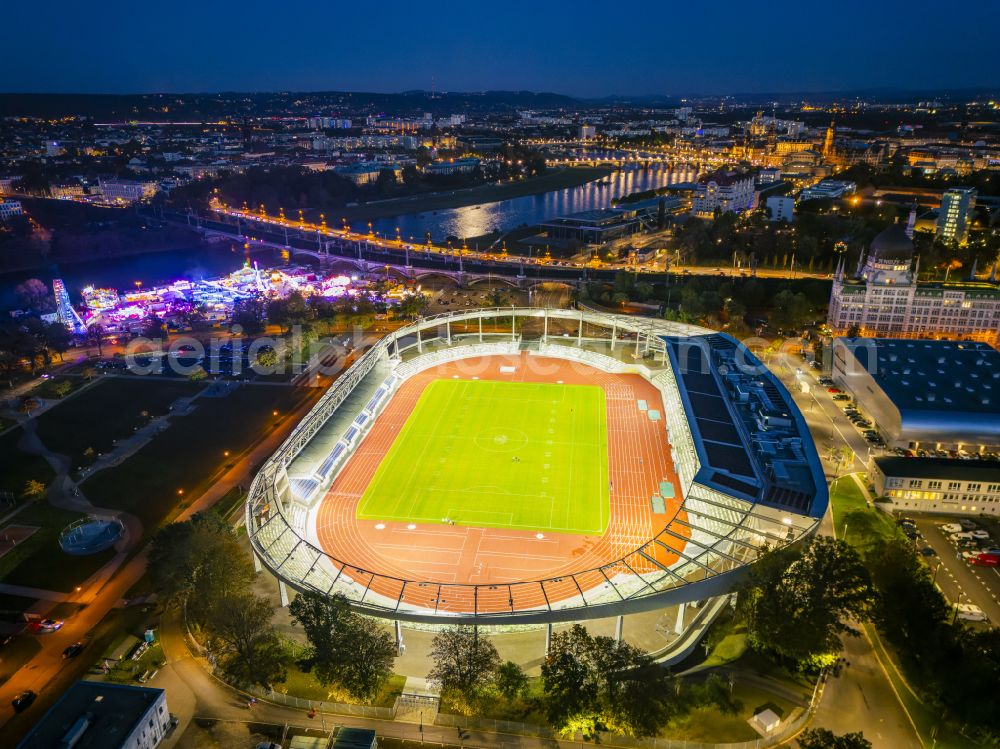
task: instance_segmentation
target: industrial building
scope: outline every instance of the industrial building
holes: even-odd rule
[[[950,450],[977,453],[995,450],[1000,444],[1000,352],[981,342],[869,338],[839,338],[834,340],[832,374],[835,383],[853,396],[861,410],[871,417],[889,446],[913,449]]]

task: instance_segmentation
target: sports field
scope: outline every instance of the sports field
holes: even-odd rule
[[[367,488],[356,510],[359,519],[465,525],[596,535],[605,533],[609,520],[608,433],[604,390],[596,386],[452,379],[434,381],[426,387]]]

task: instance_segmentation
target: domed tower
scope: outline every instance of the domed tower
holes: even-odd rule
[[[914,244],[901,224],[895,223],[886,228],[872,240],[867,257],[859,274],[866,282],[874,284],[907,284],[913,281],[911,270],[914,256]]]

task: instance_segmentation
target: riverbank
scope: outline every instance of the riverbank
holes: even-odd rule
[[[449,191],[397,198],[367,203],[356,207],[342,209],[343,216],[350,224],[393,216],[451,209],[505,200],[576,187],[609,176],[614,170],[610,167],[564,167],[549,170],[545,174],[523,180],[498,184],[489,184]]]

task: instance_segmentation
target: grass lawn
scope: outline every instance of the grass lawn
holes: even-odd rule
[[[832,483],[830,492],[832,513],[837,536],[854,546],[864,549],[878,540],[887,540],[893,538],[904,538],[891,517],[885,513],[868,506],[864,495],[852,476],[843,476]]]
[[[25,484],[30,480],[37,480],[48,485],[54,476],[54,472],[45,459],[39,456],[22,451],[17,446],[23,434],[21,428],[16,428],[0,436],[0,492],[10,492],[16,497],[20,497],[25,488]]]
[[[243,385],[224,398],[199,398],[196,408],[188,415],[172,418],[170,427],[119,466],[96,473],[82,485],[82,491],[95,505],[128,511],[143,522],[145,534],[151,534],[188,497],[194,497],[206,489],[217,473],[274,428],[276,421],[310,395],[308,388],[256,386]]]
[[[16,515],[12,522],[17,524],[38,526],[39,530],[0,558],[0,581],[10,584],[33,587],[62,592],[70,592],[110,560],[115,554],[113,548],[94,555],[73,557],[62,551],[58,544],[59,533],[70,523],[82,517],[82,514],[53,507],[43,502],[36,502]]]
[[[746,722],[759,710],[768,707],[785,719],[795,706],[786,700],[750,684],[742,683],[738,680],[733,685],[732,695],[742,704],[742,709],[735,714],[729,715],[721,713],[715,706],[695,709],[682,719],[668,727],[661,736],[676,740],[712,743],[720,743],[752,741],[760,737]]]
[[[605,531],[609,518],[608,452],[605,396],[602,388],[591,386],[464,380],[437,380],[427,386],[360,501],[357,516],[364,519],[440,523],[444,518],[460,525],[540,530],[597,535]]]
[[[311,673],[304,672],[294,664],[288,668],[286,680],[275,684],[275,691],[308,700],[335,702],[351,704],[357,702],[335,685],[322,686]],[[377,707],[391,707],[401,693],[407,677],[393,673],[386,681],[375,698],[370,704]]]
[[[89,447],[97,453],[106,453],[112,449],[114,440],[128,438],[137,428],[146,424],[150,418],[166,414],[170,405],[179,398],[194,395],[203,386],[188,382],[136,377],[132,378],[106,378],[71,400],[48,411],[38,418],[38,436],[49,449],[71,456],[74,467],[81,464],[83,453]]]
[[[47,379],[30,391],[29,395],[34,397],[50,399],[61,399],[66,397],[73,392],[85,386],[87,381],[78,377],[65,377],[60,376]]]

